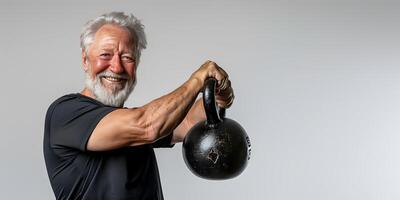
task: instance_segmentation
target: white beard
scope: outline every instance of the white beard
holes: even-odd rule
[[[136,83],[135,78],[131,78],[127,75],[119,75],[108,71],[104,71],[98,74],[93,81],[87,71],[86,76],[85,84],[86,88],[90,90],[95,97],[96,100],[106,105],[116,107],[122,107],[124,103],[127,99],[133,90]],[[101,82],[101,76],[112,76],[124,78],[127,78],[126,84],[121,87],[123,88],[115,87],[109,89],[105,88]]]

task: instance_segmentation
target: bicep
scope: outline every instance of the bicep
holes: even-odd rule
[[[153,138],[149,135],[151,127],[146,118],[145,113],[142,109],[136,108],[134,109],[118,109],[111,112],[102,118],[96,126],[88,140],[87,146],[87,150],[94,151],[104,151],[116,149],[121,148],[127,146],[135,146],[144,144],[151,143]]]

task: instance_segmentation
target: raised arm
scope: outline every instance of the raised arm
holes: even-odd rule
[[[183,84],[178,88],[172,92],[150,102],[142,107],[129,109],[118,109],[105,116],[97,125],[89,139],[87,149],[91,151],[102,151],[115,149],[127,146],[134,146],[152,143],[169,134],[181,123],[189,111],[202,88],[206,79],[210,77],[215,77],[218,81],[219,88],[226,88],[229,82],[227,74],[213,62],[207,61]]]

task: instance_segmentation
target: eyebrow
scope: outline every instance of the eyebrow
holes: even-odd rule
[[[114,48],[112,47],[101,47],[98,49],[102,50],[107,51],[114,51]]]
[[[100,50],[105,51],[109,51],[114,52],[114,48],[100,48]],[[129,51],[125,52],[122,52],[122,54],[129,54],[134,55],[134,51]]]

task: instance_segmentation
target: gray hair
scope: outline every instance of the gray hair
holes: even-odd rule
[[[146,48],[147,43],[146,38],[144,31],[144,27],[138,19],[132,14],[128,15],[122,12],[111,12],[102,15],[94,19],[87,22],[83,28],[81,32],[80,39],[80,45],[82,50],[88,55],[88,48],[93,43],[94,37],[96,33],[103,25],[110,24],[116,25],[127,29],[134,38],[135,40],[135,49],[133,49],[135,53],[135,60],[138,65],[141,54],[141,51]]]

